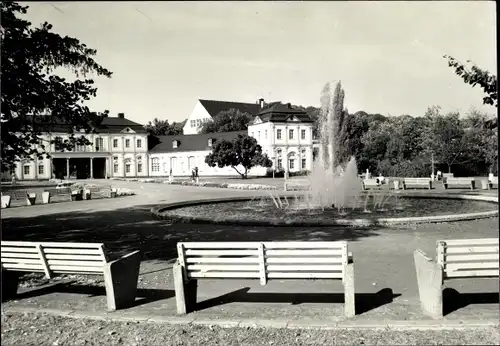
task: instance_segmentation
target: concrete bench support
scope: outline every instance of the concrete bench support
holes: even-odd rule
[[[187,280],[184,275],[182,266],[180,264],[178,260],[173,266],[173,270],[175,286],[175,292],[177,308],[177,314],[186,314],[195,310],[195,308],[197,301],[197,296],[198,280]]]
[[[427,256],[420,250],[416,250],[414,253],[414,257],[416,272],[419,294],[421,307],[424,313],[434,318],[441,318],[443,314],[442,285],[443,284],[442,269],[440,265]]]
[[[347,318],[354,317],[356,313],[355,310],[355,292],[354,269],[354,263],[348,263],[345,269],[345,274],[343,285],[344,283],[344,313]]]

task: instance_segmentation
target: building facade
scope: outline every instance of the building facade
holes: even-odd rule
[[[92,134],[78,133],[74,136],[85,136],[93,144],[86,146],[77,146],[71,151],[59,151],[55,149],[55,145],[50,143],[55,137],[70,138],[63,128],[55,129],[49,134],[42,135],[39,145],[43,144],[51,158],[35,159],[25,159],[17,163],[13,172],[17,180],[42,180],[54,178],[63,179],[74,178],[78,179],[120,177],[145,177],[149,176],[148,151],[148,140],[146,131],[142,125],[126,119],[123,113],[119,113],[117,118],[111,117],[104,118],[96,133]]]

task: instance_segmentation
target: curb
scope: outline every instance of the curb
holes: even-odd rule
[[[341,321],[327,320],[272,320],[250,319],[235,320],[225,319],[211,319],[207,317],[199,317],[191,315],[168,316],[145,314],[126,315],[115,312],[110,313],[106,312],[82,311],[28,307],[10,307],[2,310],[2,315],[13,313],[36,314],[45,314],[54,316],[78,319],[99,320],[113,322],[133,322],[138,323],[142,322],[175,325],[216,326],[222,328],[265,328],[282,329],[353,330],[392,330],[396,331],[413,330],[467,330],[467,329],[500,327],[498,320],[400,320],[345,320]]]
[[[404,224],[434,223],[473,220],[495,217],[499,215],[499,210],[472,213],[409,217],[391,218],[368,218],[360,219],[316,220],[301,221],[285,220],[218,220],[205,218],[189,217],[180,217],[173,215],[163,215],[165,211],[183,207],[199,205],[243,201],[250,201],[264,196],[249,196],[247,197],[230,197],[203,199],[164,204],[151,208],[151,213],[159,219],[169,219],[173,222],[179,222],[227,225],[260,226],[288,226],[311,227],[326,226],[330,227],[335,226],[359,226],[363,227],[376,226],[388,226]],[[405,198],[461,199],[464,200],[476,200],[498,204],[498,196],[454,194],[455,195],[444,195],[429,193],[431,194],[404,195]],[[288,196],[288,194],[280,194],[279,197]]]

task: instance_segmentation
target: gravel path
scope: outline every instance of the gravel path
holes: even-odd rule
[[[56,317],[47,315],[19,314],[4,314],[2,318],[2,345],[51,345],[55,346],[72,345],[146,345],[150,346],[161,345],[236,345],[240,346],[271,345],[275,346],[304,345],[462,345],[496,345],[500,343],[499,330],[495,328],[441,331],[356,330],[304,330],[249,328],[227,328],[184,325],[171,325],[152,323],[113,322]]]

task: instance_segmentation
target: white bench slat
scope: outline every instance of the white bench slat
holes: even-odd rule
[[[55,272],[62,271],[68,271],[93,272],[97,272],[102,273],[104,270],[103,266],[95,266],[91,267],[79,266],[75,266],[55,265],[51,265],[50,267],[51,271]]]
[[[322,272],[314,273],[307,273],[285,272],[270,272],[267,276],[271,279],[328,279],[343,279],[343,272],[330,272],[326,273]]]
[[[443,240],[445,243],[447,247],[459,245],[467,245],[471,246],[480,245],[490,245],[488,244],[498,245],[499,240],[497,239],[499,238],[485,238],[481,239],[465,239],[447,240]]]
[[[196,250],[186,249],[185,251],[185,255],[188,256],[231,256],[248,255],[252,255],[257,256],[259,251],[255,250]]]
[[[101,253],[99,249],[78,249],[74,248],[74,249],[53,248],[44,248],[44,253],[49,254],[70,254],[81,255],[79,254],[86,255],[101,255]]]
[[[343,269],[343,264],[333,265],[297,265],[267,265],[266,269],[268,272],[268,274],[273,272],[298,271],[318,271],[316,272],[325,271],[337,271],[335,270],[342,271]]]
[[[183,243],[179,243],[184,246],[186,250],[191,249],[250,249],[252,248],[257,249],[260,243],[256,242],[195,242]]]
[[[318,256],[323,255],[321,256],[328,255],[342,255],[343,250],[339,249],[331,249],[329,250],[266,250],[265,252],[266,256],[313,256],[317,255]]]
[[[492,253],[488,254],[470,254],[450,255],[446,255],[445,258],[445,263],[453,263],[463,261],[481,261],[479,260],[490,261],[488,260],[498,261],[499,259],[499,254],[497,253]]]
[[[53,247],[58,248],[85,248],[98,249],[103,243],[76,243],[54,242],[33,242],[25,241],[27,242],[21,241],[2,241],[2,245],[11,246],[19,246],[23,247],[41,245],[45,248]]]
[[[346,242],[339,241],[341,242],[263,242],[265,249],[318,249],[316,248],[325,249],[341,249]]]
[[[22,263],[6,263],[2,262],[2,267],[10,269],[34,269],[42,271],[44,271],[43,265],[39,262],[37,263],[39,264],[28,263],[30,264]]]
[[[495,269],[499,268],[499,263],[497,262],[492,261],[490,262],[485,262],[469,263],[471,262],[465,263],[446,263],[444,267],[444,269],[446,272],[462,270],[463,269]]]
[[[7,252],[26,253],[34,253],[38,255],[38,251],[37,250],[34,246],[32,247],[6,247],[2,246],[1,249],[1,253]]]
[[[466,246],[463,246],[459,247],[450,247],[445,249],[445,253],[448,254],[463,254],[472,253],[477,254],[498,253],[499,251],[499,246],[470,246],[464,247]]]
[[[17,258],[6,258],[2,257],[1,262],[4,263],[16,263],[33,264],[37,264],[41,265],[41,262],[39,258],[35,259]]]
[[[50,254],[50,253],[45,255],[48,261],[49,260],[62,260],[89,261],[104,262],[102,254],[92,255],[70,254]]]
[[[499,270],[497,269],[491,270],[493,269],[487,269],[485,270],[480,270],[462,271],[446,272],[446,278],[458,278],[477,277],[498,277],[499,275]]]
[[[269,264],[284,263],[288,263],[292,264],[297,263],[310,263],[331,264],[342,263],[342,257],[337,257],[268,257],[265,262]]]
[[[196,270],[205,271],[259,271],[259,269],[258,265],[224,265],[204,264],[206,265],[200,264],[194,264],[192,265],[187,265],[187,270],[190,271]]]
[[[221,257],[190,257],[186,258],[186,263],[255,263],[255,264],[259,263],[259,258],[257,257],[227,258]]]
[[[13,253],[7,252],[2,252],[1,256],[2,260],[2,261],[6,258],[27,258],[25,259],[32,258],[39,258],[39,257],[38,253],[17,253],[11,252]]]
[[[192,278],[249,278],[256,279],[260,278],[260,274],[257,270],[257,272],[190,272],[189,275]]]
[[[67,266],[81,266],[98,267],[105,264],[105,262],[103,261],[90,261],[70,260],[48,260],[49,267],[51,268],[54,266],[62,265]]]

